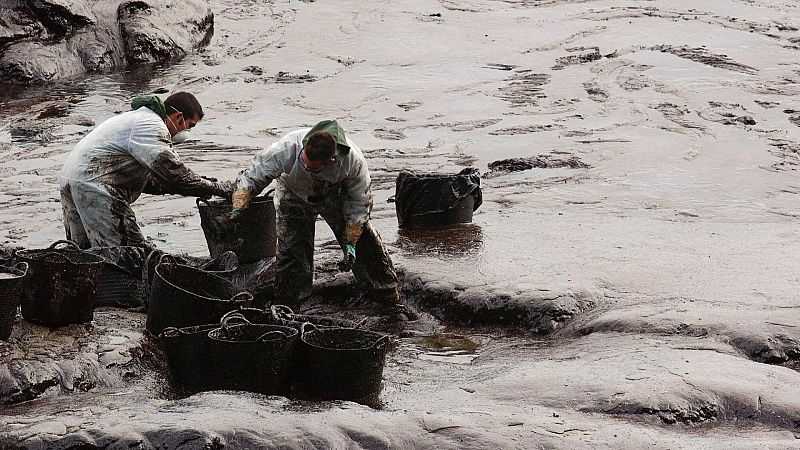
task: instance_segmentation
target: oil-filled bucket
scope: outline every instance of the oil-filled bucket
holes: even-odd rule
[[[181,328],[218,322],[225,313],[240,307],[248,307],[254,299],[250,293],[240,290],[230,281],[212,273],[199,269],[175,263],[166,255],[155,268],[147,314],[146,329],[156,337],[167,327]]]
[[[102,270],[104,261],[102,257],[84,252],[72,241],[56,241],[47,249],[18,250],[16,257],[29,265],[29,274],[25,278],[25,287],[21,302],[23,318],[31,322],[52,326],[90,322],[93,317],[93,299]]]
[[[256,197],[251,200],[247,208],[243,210],[241,217],[236,226],[225,233],[220,230],[219,222],[231,214],[232,204],[226,200],[219,200],[209,201],[197,198],[197,205],[201,220],[201,224],[211,256],[215,257],[227,251],[234,251],[242,264],[248,264],[276,255],[277,240],[276,227],[276,215],[272,196],[270,192],[265,195]]]
[[[210,353],[216,367],[216,389],[240,390],[268,394],[283,394],[287,392],[290,384],[290,370],[299,333],[296,329],[282,326],[250,323],[240,317],[233,316],[222,322],[219,328],[209,332]]]
[[[346,328],[318,328],[306,323],[302,330],[298,372],[298,388],[309,396],[321,399],[341,399],[368,403],[376,400],[380,392],[385,359],[388,350],[389,340],[388,336],[369,331]]]
[[[28,271],[28,264],[24,262],[20,262],[13,267],[0,266],[0,340],[7,340],[11,335],[24,285],[23,281]]]
[[[472,222],[473,213],[482,204],[482,195],[480,185],[480,179],[477,169],[468,168],[455,175],[437,174],[421,174],[404,171],[399,174],[396,181],[395,204],[399,228],[438,226]]]
[[[168,327],[160,334],[159,339],[164,352],[168,368],[173,381],[187,390],[194,392],[214,389],[216,384],[216,374],[214,365],[210,355],[209,332],[219,327],[219,323],[188,327],[178,328]]]

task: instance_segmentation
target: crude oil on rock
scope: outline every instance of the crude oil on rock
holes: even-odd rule
[[[149,0],[124,1],[114,0],[89,1],[41,0],[26,1],[2,0],[0,4],[0,76],[6,81],[25,83],[59,79],[76,76],[85,72],[122,67],[132,64],[150,63],[178,58],[207,43],[213,32],[213,15],[206,2],[199,0],[185,0],[171,1]]]
[[[374,225],[387,243],[403,280],[402,295],[421,308],[423,318],[407,326],[388,358],[380,407],[222,392],[185,396],[168,385],[155,344],[143,335],[141,313],[99,310],[92,325],[49,330],[19,322],[9,343],[0,343],[0,446],[28,448],[90,447],[191,448],[315,447],[320,448],[800,448],[800,260],[800,169],[798,5],[790,0],[687,2],[568,1],[412,1],[395,3],[209,1],[196,3],[173,2],[181,12],[147,1],[161,16],[127,10],[126,29],[149,30],[146,17],[182,22],[184,37],[168,35],[187,53],[208,37],[208,5],[214,16],[214,34],[205,46],[172,65],[91,74],[42,87],[0,87],[0,245],[42,247],[63,236],[56,176],[67,153],[95,124],[126,108],[132,95],[185,89],[197,94],[207,114],[193,131],[194,141],[175,149],[198,173],[230,179],[262,148],[293,128],[337,117],[368,159],[375,194]],[[105,20],[117,19],[120,2],[30,2],[67,19],[47,24],[6,5],[17,18],[0,39],[0,48],[46,55],[53,66],[14,74],[79,74],[103,58],[66,54]],[[466,166],[480,168],[484,202],[470,224],[443,230],[398,230],[391,198],[399,171],[457,173]],[[207,252],[194,199],[144,196],[133,206],[145,234],[166,251]],[[339,250],[326,224],[317,223],[318,296],[338,297],[331,307],[309,302],[303,312],[346,312],[353,307],[342,297],[351,275],[334,273]],[[121,33],[109,58],[118,66],[175,56],[127,60]],[[60,38],[46,44],[18,41],[34,28]]]

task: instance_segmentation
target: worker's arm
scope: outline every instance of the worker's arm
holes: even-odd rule
[[[293,163],[294,147],[299,143],[289,134],[283,138],[255,156],[250,166],[240,173],[236,181],[236,189],[232,195],[233,215],[235,216],[248,206],[251,198],[259,193],[282,174],[290,171]]]
[[[204,197],[215,195],[226,196],[220,184],[202,178],[186,166],[172,150],[169,132],[157,116],[138,119],[132,128],[127,143],[127,147],[131,155],[135,158],[150,171],[154,180],[145,188],[152,192],[163,194],[174,194]]]

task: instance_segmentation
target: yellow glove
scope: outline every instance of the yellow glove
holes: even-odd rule
[[[364,224],[350,224],[345,227],[344,233],[345,241],[354,245],[355,246],[363,232]]]
[[[241,210],[247,208],[251,199],[253,194],[252,191],[244,189],[238,189],[233,192],[232,197],[232,203],[234,211]]]

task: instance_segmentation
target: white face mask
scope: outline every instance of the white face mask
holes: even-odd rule
[[[188,129],[187,130],[183,130],[177,133],[173,136],[172,137],[172,142],[178,144],[184,142],[189,139],[190,135],[190,133]]]
[[[183,130],[178,132],[172,136],[172,142],[178,144],[184,142],[189,139],[190,135],[188,127]],[[167,119],[172,123],[173,127],[177,129],[177,127],[173,121],[167,115]],[[184,128],[185,126],[185,122],[182,117],[181,120],[184,121]],[[178,112],[177,110],[174,111]]]

